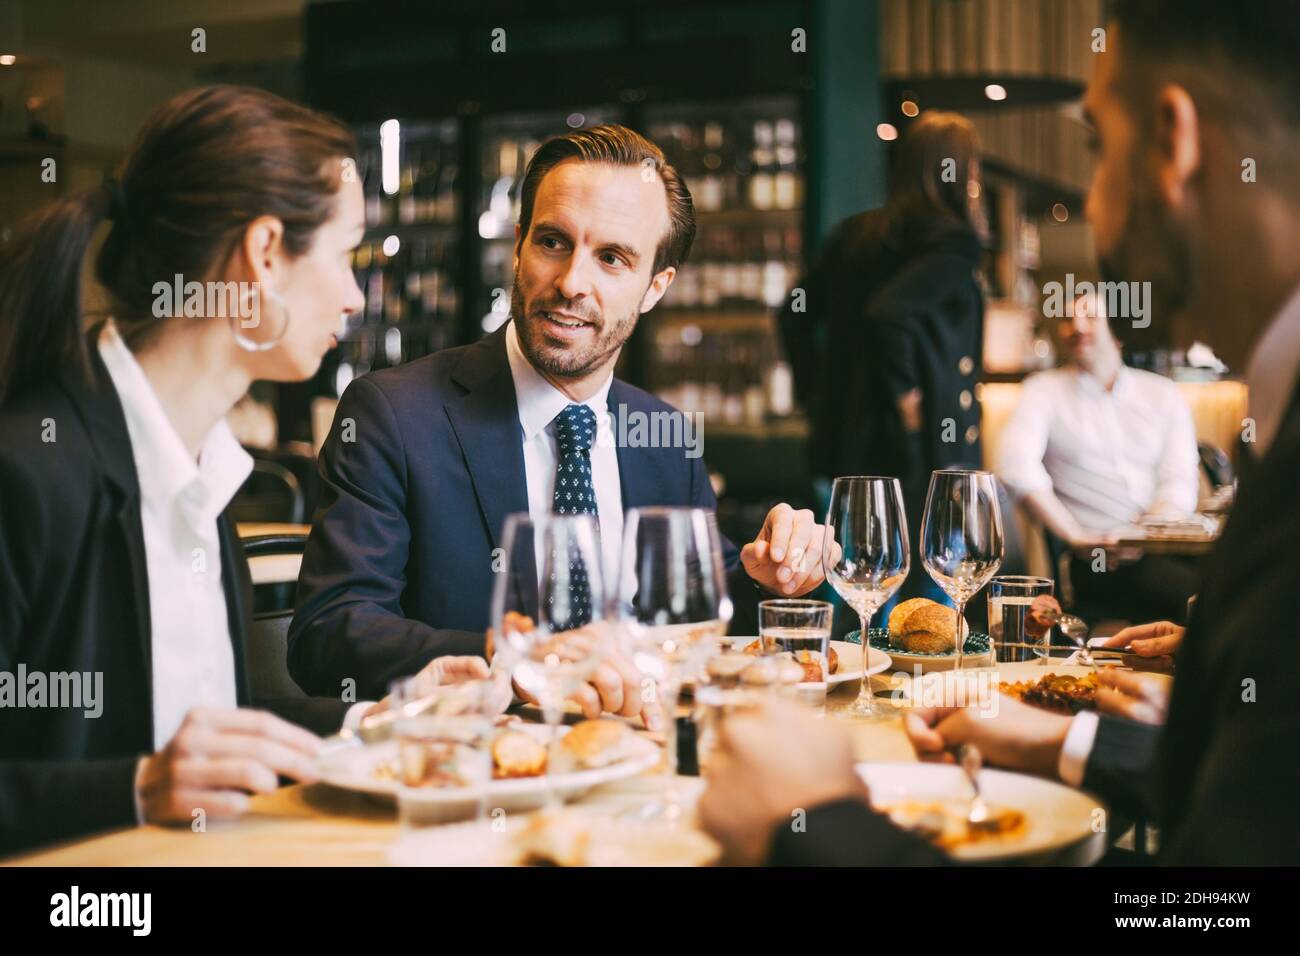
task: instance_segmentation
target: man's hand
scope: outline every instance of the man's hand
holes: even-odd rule
[[[189,712],[175,736],[164,749],[145,759],[137,775],[137,790],[146,823],[193,823],[195,808],[214,818],[238,817],[248,810],[251,794],[276,790],[280,775],[302,782],[313,782],[318,778],[313,761],[322,744],[318,737],[271,714],[247,709],[196,709]]]
[[[1098,710],[1103,713],[1153,725],[1162,725],[1166,718],[1172,682],[1168,677],[1108,668],[1100,671],[1097,698]]]
[[[490,668],[484,659],[477,656],[445,656],[434,659],[421,670],[416,677],[428,686],[463,683],[472,680],[486,680],[490,675]],[[363,713],[362,720],[385,712],[391,708],[391,696],[386,696]],[[509,702],[509,694],[506,693],[500,708],[503,712]]]
[[[953,762],[951,751],[968,742],[977,745],[988,762],[1007,769],[1023,771],[1057,778],[1061,749],[1073,718],[1046,711],[998,694],[995,708],[987,706],[916,708],[905,713],[904,728],[919,758],[930,761]]]
[[[1186,629],[1166,620],[1152,623],[1127,627],[1121,630],[1098,646],[1105,648],[1122,648],[1140,656],[1152,658],[1175,655],[1182,642]]]
[[[631,662],[618,651],[604,659],[588,682],[580,687],[569,699],[580,706],[585,717],[593,719],[606,712],[625,717],[641,716],[646,728],[652,731],[660,731],[663,727],[663,715],[658,702],[642,702],[642,685],[645,678]],[[516,694],[525,701],[538,703],[538,689],[527,687],[516,678],[514,685]]]
[[[718,746],[706,771],[706,787],[697,806],[702,827],[724,847],[726,862],[738,865],[758,865],[765,861],[776,825],[790,825],[792,812],[846,797],[868,798],[865,785],[854,769],[854,754],[847,728],[835,721],[815,718],[804,708],[774,697],[757,710],[728,716],[720,723]]]
[[[741,560],[750,578],[768,591],[790,597],[806,594],[819,586],[825,577],[822,561],[822,550],[825,527],[816,523],[813,513],[808,509],[796,511],[783,502],[770,511],[756,539],[745,545],[741,552]]]

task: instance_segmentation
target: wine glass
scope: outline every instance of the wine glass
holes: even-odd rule
[[[554,808],[558,803],[551,773],[565,700],[587,681],[610,652],[613,635],[609,624],[598,528],[594,515],[552,515],[536,521],[525,514],[514,514],[507,519],[502,545],[502,566],[495,581],[493,601],[494,673],[509,673],[521,689],[537,698],[548,729],[551,752],[545,777],[547,808]]]
[[[621,634],[637,670],[654,681],[657,702],[661,708],[665,740],[662,797],[645,807],[642,814],[674,820],[682,815],[676,790],[677,756],[676,711],[683,680],[700,679],[707,660],[719,649],[733,610],[728,593],[719,535],[713,513],[704,509],[684,507],[631,508],[626,515],[616,607]]]
[[[900,484],[896,478],[866,476],[835,478],[827,515],[822,559],[827,578],[840,597],[859,615],[863,673],[858,697],[847,713],[867,719],[884,719],[895,714],[876,705],[868,677],[869,637],[872,617],[895,593],[907,577],[910,567],[910,547]]]
[[[997,572],[1003,557],[1003,532],[996,480],[989,472],[972,470],[939,470],[932,473],[921,529],[920,555],[926,571],[955,604],[956,626],[955,634],[956,654],[955,669],[962,669],[964,660],[964,606]]]

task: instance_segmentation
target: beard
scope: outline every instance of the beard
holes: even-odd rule
[[[600,366],[621,349],[634,330],[640,313],[636,307],[625,317],[607,323],[599,310],[552,296],[538,299],[530,305],[526,303],[517,275],[512,286],[510,315],[515,324],[521,349],[532,365],[546,375],[558,378],[581,378]],[[592,340],[585,344],[570,343],[558,341],[546,333],[541,313],[554,310],[564,312],[591,323]]]
[[[1125,228],[1117,245],[1106,253],[1098,255],[1101,278],[1106,282],[1150,282],[1150,297],[1147,304],[1151,324],[1144,335],[1162,343],[1171,343],[1177,339],[1175,322],[1190,319],[1188,307],[1193,300],[1194,271],[1188,229],[1159,200],[1153,188],[1142,176],[1142,170],[1135,168],[1131,175],[1136,188],[1128,204]],[[1126,321],[1127,317],[1111,316],[1111,329],[1118,335],[1120,328],[1118,323]]]

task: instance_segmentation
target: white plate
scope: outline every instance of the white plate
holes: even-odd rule
[[[994,693],[1002,682],[1035,681],[1049,673],[1066,676],[1082,677],[1092,672],[1090,667],[1067,664],[1060,660],[1044,661],[1037,660],[1022,662],[1008,662],[980,667],[963,668],[960,672],[951,670],[924,672],[921,680],[909,679],[897,685],[898,700],[902,703],[915,701],[918,706],[985,706],[986,695]]]
[[[378,777],[375,770],[382,764],[396,760],[397,744],[392,740],[371,746],[334,740],[316,760],[322,782],[339,788],[360,792],[394,803],[400,788],[397,781]],[[556,774],[551,777],[556,792],[563,801],[575,798],[602,784],[637,775],[660,763],[661,749],[653,744],[644,754],[605,767]],[[490,810],[522,811],[538,808],[544,804],[546,784],[545,777],[534,777],[491,780],[487,788],[487,804]],[[475,788],[448,787],[444,788],[421,788],[410,792],[420,805],[422,815],[446,820],[459,819],[476,812],[480,796]],[[543,725],[523,723],[510,728],[530,733],[545,741],[547,728]],[[560,727],[561,734],[567,733],[570,727]]]
[[[721,850],[714,841],[694,827],[614,817],[583,811],[591,834],[590,866],[702,866],[716,862]],[[389,851],[389,863],[398,866],[521,866],[520,854],[514,838],[527,823],[529,818],[516,815],[495,820],[474,821],[414,830],[403,834]]]
[[[1093,796],[1041,778],[992,769],[982,769],[979,778],[983,796],[992,809],[1009,808],[1025,813],[1027,825],[1023,833],[1012,839],[994,840],[958,847],[951,856],[963,862],[1049,863],[1055,865],[1090,865],[1105,853],[1107,832],[1100,830],[1107,818],[1106,806]],[[869,787],[873,804],[881,809],[906,801],[955,801],[965,805],[972,792],[959,766],[921,763],[861,763],[856,768]]]
[[[837,651],[838,665],[836,673],[829,675],[827,683],[832,686],[847,682],[860,680],[862,676],[861,657],[861,645],[833,639],[829,644]],[[869,652],[867,676],[883,672],[891,668],[891,655],[871,647]],[[757,636],[736,636],[729,638],[732,648],[739,650],[759,639]],[[683,688],[689,688],[693,682],[683,683]]]

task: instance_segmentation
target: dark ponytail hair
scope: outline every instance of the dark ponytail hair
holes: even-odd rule
[[[182,274],[186,281],[208,279],[233,253],[249,223],[263,215],[277,216],[284,224],[283,246],[291,257],[308,252],[317,229],[331,217],[338,189],[357,147],[349,130],[335,120],[261,90],[219,84],[187,91],[169,100],[144,123],[118,172],[102,189],[71,195],[34,214],[0,250],[0,403],[72,367],[89,375],[89,356],[81,314],[81,267],[98,225],[108,217],[112,225],[95,260],[95,276],[107,293],[114,316],[129,339],[153,323],[154,284]]]

